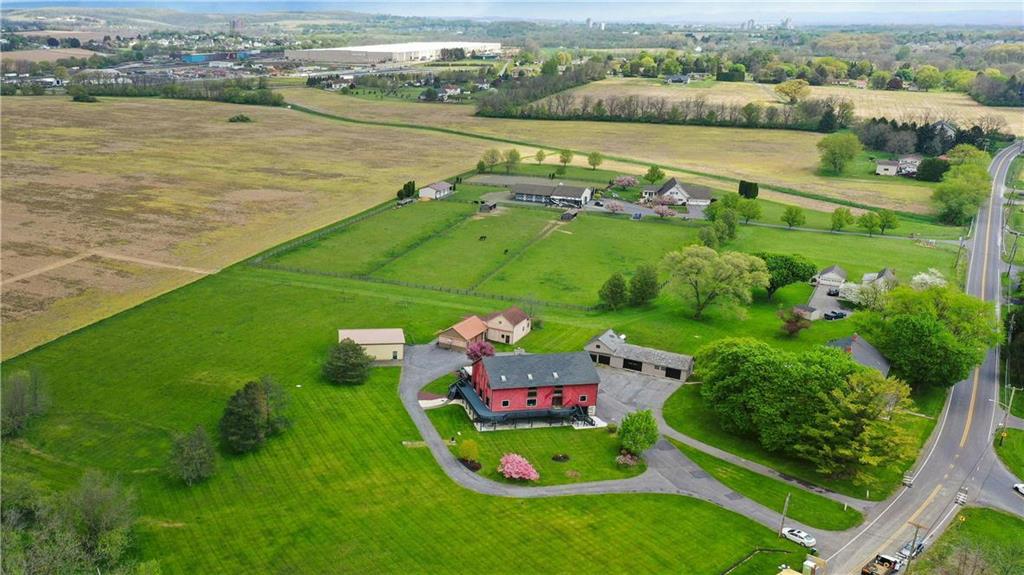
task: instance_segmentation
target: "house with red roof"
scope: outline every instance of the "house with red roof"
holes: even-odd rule
[[[457,349],[466,350],[469,346],[472,343],[484,340],[488,328],[486,323],[478,316],[473,315],[467,317],[446,330],[438,334],[437,345],[449,349]]]

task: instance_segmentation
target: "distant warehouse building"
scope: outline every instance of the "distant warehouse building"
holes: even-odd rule
[[[463,49],[467,57],[475,56],[482,57],[498,54],[501,50],[501,44],[494,42],[476,42],[455,41],[451,42],[416,42],[299,50],[285,50],[285,59],[290,60],[351,65],[372,65],[393,62],[397,63],[430,61],[439,59],[443,50]]]

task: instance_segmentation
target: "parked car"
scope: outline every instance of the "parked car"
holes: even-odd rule
[[[834,320],[842,319],[846,317],[847,313],[835,310],[833,310],[825,313],[823,316],[824,319],[829,321]]]
[[[911,540],[904,545],[897,554],[899,558],[904,560],[908,559],[915,558],[923,552],[924,546],[924,542],[916,542]]]
[[[594,204],[593,205],[597,207],[603,207],[604,203],[600,201],[596,201],[592,203]]]
[[[1022,495],[1024,495],[1024,483],[1019,483],[1012,486],[1013,490]]]
[[[809,534],[799,529],[793,528],[784,528],[782,532],[784,537],[789,540],[808,548],[814,547],[816,544],[816,539]]]
[[[827,295],[832,297],[836,297],[840,295],[840,290],[837,288],[831,288],[827,290]]]

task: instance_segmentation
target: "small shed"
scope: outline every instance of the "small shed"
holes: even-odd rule
[[[405,337],[402,328],[377,328],[375,329],[338,329],[338,342],[348,339],[360,345],[368,355],[379,361],[402,360],[404,356]]]
[[[497,203],[492,201],[490,202],[485,202],[481,203],[478,211],[481,213],[489,213],[493,211],[497,208]]]
[[[445,181],[440,181],[419,189],[419,196],[421,199],[438,200],[450,196],[453,192],[453,188],[451,184]]]
[[[693,358],[689,356],[626,343],[625,337],[610,329],[591,339],[584,348],[590,355],[592,361],[597,364],[641,373],[651,376],[685,381],[693,370]]]
[[[474,315],[464,318],[464,319],[438,335],[437,346],[449,349],[459,349],[466,350],[471,343],[483,341],[487,330],[487,325],[479,316]]]
[[[792,307],[795,314],[807,320],[814,321],[821,319],[822,315],[821,310],[806,304],[799,304]]]

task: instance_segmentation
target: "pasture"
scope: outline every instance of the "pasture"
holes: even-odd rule
[[[19,61],[32,62],[55,62],[62,59],[73,58],[77,58],[86,59],[97,54],[97,52],[80,48],[55,48],[53,49],[37,49],[0,52],[0,59],[15,62]]]
[[[756,547],[782,547],[794,553],[761,555],[738,572],[762,573],[782,562],[796,563],[803,555],[768,529],[710,504],[683,497],[643,495],[589,496],[522,500],[482,496],[453,486],[426,449],[401,443],[421,439],[397,398],[397,368],[376,368],[366,385],[348,388],[333,387],[320,380],[319,365],[339,326],[402,325],[413,342],[426,342],[437,329],[494,302],[353,281],[238,266],[199,281],[69,335],[6,363],[5,373],[35,367],[45,375],[53,399],[49,414],[34,422],[24,439],[3,442],[5,486],[26,478],[44,490],[68,488],[88,467],[119,474],[137,493],[141,517],[137,541],[138,557],[159,560],[164,573],[315,572],[511,572],[536,571],[666,572],[685,566],[694,572],[718,573]],[[293,427],[252,455],[220,457],[217,475],[192,489],[167,479],[162,470],[172,433],[201,425],[213,431],[228,396],[245,381],[269,373],[290,392]],[[543,554],[553,540],[591,551],[585,554]],[[438,537],[473,529],[474,537]]]
[[[484,142],[432,133],[341,124],[286,109],[144,98],[125,99],[105,98],[94,104],[73,103],[66,97],[13,97],[4,99],[2,122],[4,204],[3,215],[3,357],[9,357],[198,278],[283,241],[389,200],[407,179],[433,180],[459,172],[487,147]],[[244,111],[253,123],[228,123],[227,118]]]
[[[894,178],[854,177],[827,177],[819,174],[819,155],[815,146],[822,134],[795,131],[599,122],[526,120],[474,117],[472,106],[432,106],[430,114],[423,114],[421,106],[403,102],[371,101],[305,88],[286,88],[281,90],[287,101],[325,113],[361,121],[391,123],[434,130],[454,131],[490,141],[489,147],[505,148],[515,141],[522,152],[525,144],[541,146],[549,150],[568,148],[583,152],[600,151],[607,156],[631,160],[641,164],[657,163],[670,172],[690,172],[686,177],[700,184],[735,187],[734,179],[744,179],[817,196],[922,214],[932,214],[931,189]],[[577,153],[576,165],[585,166],[585,157]]]
[[[848,99],[855,105],[855,115],[859,117],[883,117],[905,121],[934,121],[945,119],[962,124],[970,124],[985,116],[997,116],[1005,119],[1009,132],[1024,136],[1024,119],[1017,108],[984,106],[962,93],[937,91],[923,92],[875,90],[841,86],[810,86],[810,98],[840,97]],[[718,103],[744,105],[751,102],[767,105],[780,105],[785,101],[774,92],[774,85],[745,82],[700,82],[692,84],[667,84],[661,79],[613,77],[572,89],[570,93],[595,99],[632,96],[658,98],[674,101],[703,97],[710,103]]]

